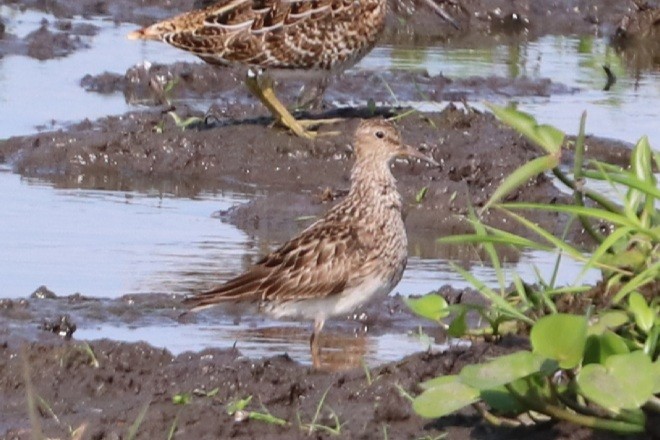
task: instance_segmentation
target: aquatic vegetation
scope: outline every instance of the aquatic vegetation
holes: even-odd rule
[[[554,127],[537,124],[531,116],[512,109],[490,106],[496,116],[542,148],[547,154],[525,164],[505,179],[483,209],[499,209],[528,230],[537,240],[519,236],[483,224],[473,210],[468,217],[475,233],[444,238],[440,242],[477,244],[485,249],[498,276],[500,290],[492,289],[460,267],[455,269],[490,302],[488,306],[450,305],[440,296],[432,295],[407,301],[411,309],[420,315],[442,323],[451,336],[478,335],[498,336],[506,332],[529,332],[530,350],[521,350],[481,364],[465,366],[459,374],[438,377],[420,384],[424,391],[413,400],[413,409],[423,417],[441,417],[472,404],[487,420],[498,425],[516,425],[523,414],[533,421],[552,419],[569,421],[580,425],[624,433],[644,432],[648,412],[660,413],[660,344],[660,215],[657,208],[660,195],[653,169],[660,169],[660,160],[644,136],[632,150],[629,167],[623,168],[594,160],[584,167],[584,114],[575,143],[575,161],[572,178],[559,167],[565,135]],[[550,280],[539,278],[531,286],[514,274],[512,288],[507,285],[495,245],[550,250],[557,252],[557,263]],[[538,174],[551,170],[559,180],[573,190],[573,204],[499,203],[505,196]],[[589,254],[543,229],[517,212],[521,210],[561,213],[568,217],[566,232],[574,220],[578,220],[597,245]],[[556,282],[559,263],[564,254],[582,263],[582,269],[572,285],[559,287]],[[608,182],[620,200],[613,200],[604,194],[586,188],[586,178]],[[586,272],[595,269],[600,271],[603,280],[596,288],[580,282]],[[487,325],[478,329],[467,328],[466,317],[469,312],[477,312]],[[559,301],[568,296],[570,302],[585,299],[586,306],[561,311]],[[608,224],[609,234],[602,234],[596,224]]]

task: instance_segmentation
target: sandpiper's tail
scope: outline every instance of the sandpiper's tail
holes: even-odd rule
[[[222,285],[207,291],[199,293],[184,299],[182,303],[192,308],[191,310],[196,311],[215,306],[221,303],[243,301],[256,301],[260,300],[259,289],[263,281],[263,274],[258,270],[251,270],[238,277],[233,279]]]

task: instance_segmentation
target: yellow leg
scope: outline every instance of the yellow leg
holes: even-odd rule
[[[317,127],[324,124],[333,124],[342,121],[342,118],[301,120],[296,120],[294,117],[276,96],[273,88],[272,81],[266,77],[260,77],[256,74],[249,72],[245,80],[246,85],[253,95],[255,95],[276,119],[278,123],[295,133],[297,136],[309,139],[313,139],[317,136],[316,132],[309,130],[310,128]],[[329,132],[323,134],[332,135],[340,134],[339,132]]]
[[[309,139],[313,139],[316,135],[314,132],[306,130],[291,114],[276,96],[272,86],[272,82],[268,79],[262,77],[262,84],[260,84],[259,79],[254,73],[248,73],[246,80],[246,85],[251,92],[268,108],[272,115],[276,118],[277,122],[294,132],[297,136]]]

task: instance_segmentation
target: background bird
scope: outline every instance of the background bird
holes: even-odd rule
[[[309,72],[321,79],[320,95],[323,91],[329,74],[345,70],[355,64],[372,49],[384,27],[387,10],[387,0],[221,0],[212,5],[159,22],[129,34],[129,39],[160,40],[192,53],[212,64],[225,65],[239,64],[250,67],[246,79],[247,88],[265,105],[280,124],[288,128],[298,136],[312,138],[316,134],[306,128],[321,121],[297,121],[275,95],[271,78],[262,74],[262,69],[275,70],[303,70]],[[430,0],[424,0],[431,4],[438,13],[438,7]]]

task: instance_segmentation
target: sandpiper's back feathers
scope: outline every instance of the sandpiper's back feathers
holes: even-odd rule
[[[128,38],[162,40],[174,46],[196,54],[209,63],[230,64],[235,63],[266,68],[332,70],[336,68],[344,68],[358,60],[375,44],[377,36],[384,27],[387,4],[386,0],[222,0],[203,9],[185,13],[131,33]]]
[[[407,239],[401,214],[402,202],[389,166],[392,159],[398,156],[412,156],[434,162],[411,147],[401,144],[400,135],[391,123],[381,120],[363,121],[357,130],[354,144],[356,160],[351,177],[351,188],[347,197],[299,235],[259,261],[245,273],[212,290],[187,298],[185,302],[197,310],[227,301],[254,301],[276,316],[320,315],[329,316],[340,313],[346,313],[378,292],[387,293],[398,283],[405,267],[407,252]],[[319,305],[304,310],[291,304],[313,302]]]

